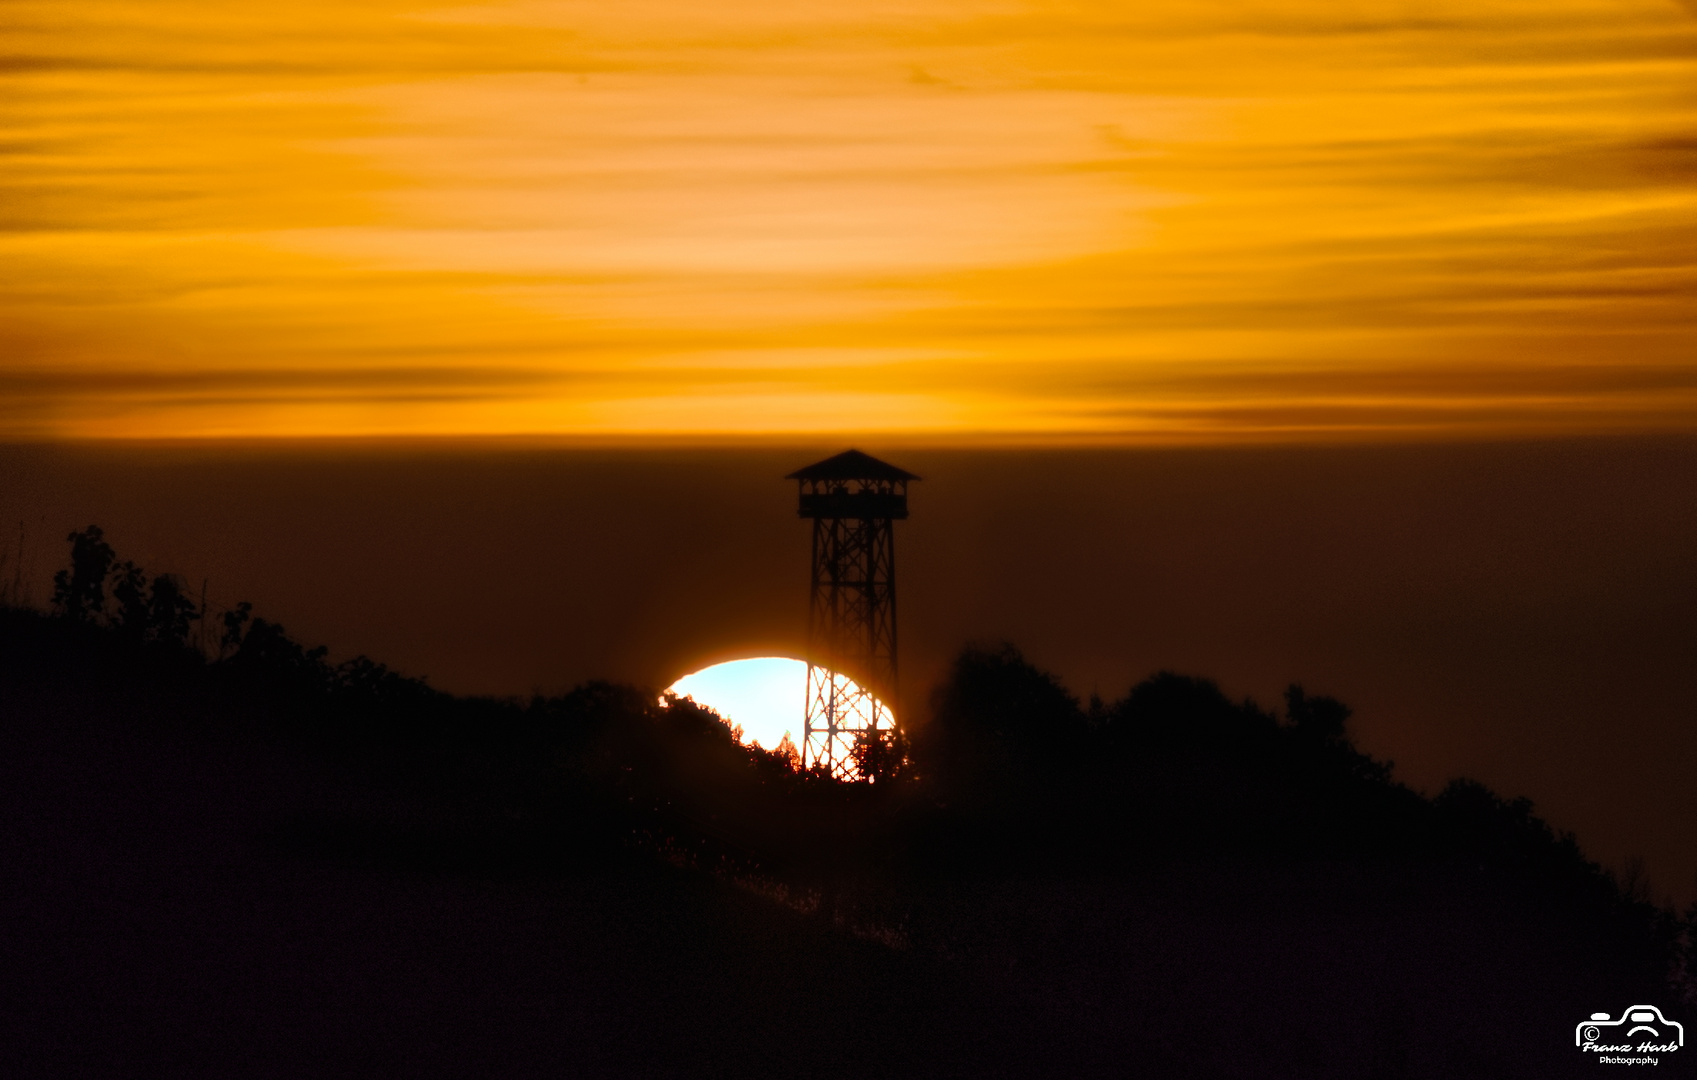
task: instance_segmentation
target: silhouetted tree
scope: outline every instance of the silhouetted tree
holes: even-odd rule
[[[235,670],[247,672],[275,685],[299,693],[326,693],[333,689],[333,673],[324,660],[328,650],[323,645],[309,649],[287,636],[284,626],[261,618],[253,618],[236,651],[227,661]]]
[[[852,755],[860,779],[865,782],[890,782],[906,776],[911,763],[909,742],[902,728],[860,732],[856,739]]]
[[[98,617],[105,608],[105,583],[116,553],[104,540],[102,530],[93,524],[85,529],[71,532],[66,539],[72,544],[70,569],[57,571],[54,578],[55,589],[53,603],[56,609],[73,621],[84,621]]]
[[[66,616],[77,621],[92,621],[105,613],[108,583],[117,609],[110,615],[110,625],[120,634],[134,642],[152,640],[176,646],[187,644],[189,623],[201,617],[194,603],[185,595],[180,580],[169,574],[157,575],[150,584],[145,570],[129,559],[118,563],[113,549],[105,540],[99,527],[93,526],[69,534],[72,566],[55,574],[54,605]]]
[[[1558,834],[1545,822],[1534,815],[1532,802],[1524,797],[1505,799],[1480,782],[1465,777],[1450,781],[1432,801],[1439,825],[1449,846],[1467,855],[1513,862],[1583,861],[1573,835],[1566,833]]]
[[[137,642],[146,636],[150,620],[150,612],[144,571],[129,560],[115,565],[112,571],[112,595],[117,604],[115,626],[127,637]]]
[[[784,763],[789,769],[800,772],[801,767],[801,755],[787,730],[777,746],[767,753]]]
[[[1083,749],[1088,724],[1076,701],[1053,676],[1032,666],[1014,646],[1006,644],[968,647],[956,660],[948,679],[933,697],[932,719],[912,733],[910,755],[916,769],[939,797],[984,806],[1033,798],[1065,782],[1066,764],[1076,762]]]
[[[1352,711],[1345,705],[1330,697],[1308,697],[1300,685],[1293,684],[1285,690],[1286,716],[1296,734],[1300,737],[1316,743],[1335,744],[1344,741],[1346,734],[1346,723]]]
[[[148,621],[151,637],[173,647],[187,644],[190,623],[200,619],[203,615],[184,592],[181,580],[174,575],[160,574],[153,579],[148,605]]]
[[[222,616],[223,631],[219,646],[220,659],[240,648],[247,624],[251,616],[252,604],[247,601],[239,601],[234,609],[225,611]]]
[[[1227,698],[1213,681],[1162,671],[1135,686],[1126,698],[1106,710],[1106,726],[1113,744],[1123,753],[1192,750],[1239,757],[1246,753],[1262,754],[1276,734],[1276,722],[1249,703],[1236,703]]]

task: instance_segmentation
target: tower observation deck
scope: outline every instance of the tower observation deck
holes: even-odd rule
[[[808,675],[801,751],[803,767],[823,766],[841,780],[857,776],[852,750],[861,734],[893,729],[895,721],[888,708],[897,693],[897,637],[893,521],[907,518],[907,485],[920,477],[854,449],[788,474],[800,487],[799,515],[813,521],[808,636]]]

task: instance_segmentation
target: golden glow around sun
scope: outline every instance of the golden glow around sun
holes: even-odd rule
[[[0,36],[0,153],[0,437],[543,434],[595,437],[756,436],[872,430],[946,439],[1221,440],[1689,428],[1697,408],[1697,18],[1669,0],[877,0],[843,4],[550,0],[213,5],[185,0],[12,0]]]

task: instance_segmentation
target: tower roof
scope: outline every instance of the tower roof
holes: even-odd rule
[[[804,480],[895,480],[899,481],[920,480],[919,476],[854,449],[851,449],[788,474],[785,479]]]

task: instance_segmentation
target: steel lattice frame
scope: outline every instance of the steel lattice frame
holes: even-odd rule
[[[813,519],[809,624],[809,660],[801,753],[805,768],[822,767],[839,779],[852,780],[859,774],[852,753],[862,733],[893,730],[896,720],[887,704],[897,699],[897,635],[893,520],[907,517],[906,485],[912,474],[852,451],[791,475],[801,481],[801,515]]]
[[[897,675],[896,644],[895,575],[892,520],[888,519],[815,518],[813,532],[812,581],[809,626],[810,649],[802,756],[804,768],[821,764],[839,779],[855,779],[853,748],[862,732],[892,729],[895,720],[884,702],[894,697]]]

